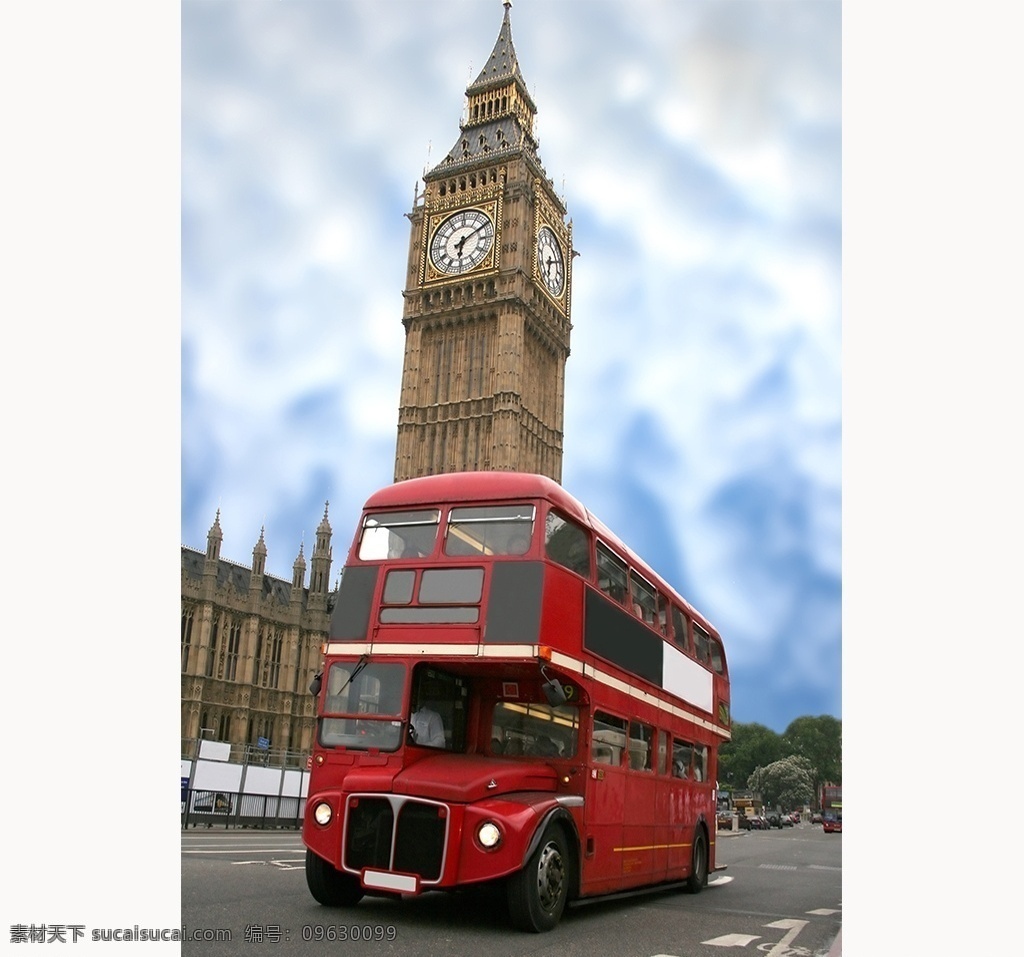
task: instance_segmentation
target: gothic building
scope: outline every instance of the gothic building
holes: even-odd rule
[[[543,170],[534,133],[536,107],[521,73],[511,37],[509,2],[488,63],[466,91],[465,114],[456,143],[442,161],[426,174],[409,216],[411,231],[402,320],[406,331],[394,480],[444,472],[479,470],[533,471],[561,480],[565,365],[569,353],[572,238],[565,207]],[[311,560],[309,586],[301,547],[289,582],[264,574],[267,550],[261,529],[250,568],[221,558],[220,511],[209,532],[206,553],[182,546],[181,700],[182,738],[189,742],[203,736],[242,748],[308,754],[313,736],[313,698],[306,692],[327,636],[334,595],[329,592],[331,530],[325,509]]]
[[[312,744],[313,722],[312,698],[306,689],[319,664],[321,643],[326,640],[333,595],[328,592],[331,562],[331,530],[326,505],[311,558],[309,588],[304,585],[307,568],[301,545],[290,583],[265,574],[267,550],[262,529],[249,568],[221,558],[222,534],[219,509],[208,534],[206,554],[183,546],[181,573],[181,722],[184,754],[192,749],[185,743],[201,737],[231,743],[237,758],[247,745],[251,751],[308,753]]]

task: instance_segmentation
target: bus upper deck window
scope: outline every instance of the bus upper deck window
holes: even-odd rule
[[[438,509],[369,514],[364,519],[358,554],[361,560],[380,560],[400,558],[421,558],[432,553],[437,535],[440,513]]]
[[[631,601],[634,613],[648,624],[654,626],[657,618],[657,599],[654,587],[633,570],[630,574]]]
[[[532,504],[452,508],[445,536],[444,553],[449,556],[524,555],[530,550],[533,535],[535,508]]]
[[[697,660],[703,663],[708,664],[710,657],[710,637],[706,631],[694,621],[693,625],[694,647]]]
[[[625,604],[627,592],[627,565],[599,542],[596,549],[597,560],[598,584],[601,590],[618,603]]]
[[[545,523],[545,553],[548,558],[586,578],[590,577],[591,570],[589,536],[587,532],[575,523],[566,519],[554,512],[548,512]]]
[[[688,625],[688,620],[680,610],[673,605],[671,609],[671,614],[673,629],[673,635],[675,643],[687,653],[691,651],[689,638]]]
[[[724,674],[725,670],[724,657],[721,644],[718,640],[712,637],[709,640],[711,664],[714,671],[719,675]]]

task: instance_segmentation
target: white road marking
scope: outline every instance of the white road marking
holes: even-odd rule
[[[262,860],[254,860],[238,861],[230,862],[236,865],[272,865],[284,869],[295,869],[299,867],[304,867],[304,859],[299,859],[289,860],[276,859],[268,861]]]
[[[820,916],[829,916],[842,912],[838,909],[821,908],[805,912],[809,915]]]
[[[758,935],[750,935],[733,933],[703,941],[702,944],[713,946],[728,947],[743,947],[748,945],[754,941],[760,939]]]
[[[789,928],[788,932],[768,953],[769,957],[780,957],[788,952],[790,943],[794,940],[801,930],[810,922],[801,920],[791,919],[785,919],[764,925],[765,927],[782,929]]]
[[[706,887],[722,886],[731,882],[734,880],[734,876],[723,875],[709,881]]]
[[[270,854],[284,852],[295,852],[295,847],[273,847],[267,848],[237,847],[232,849],[215,850],[217,849],[206,850],[182,849],[182,854],[191,854],[195,855],[208,854],[212,855],[221,854],[237,854],[244,850],[248,853],[253,853]]]

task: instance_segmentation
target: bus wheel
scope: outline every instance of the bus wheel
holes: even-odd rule
[[[569,860],[563,830],[556,825],[549,825],[536,849],[522,870],[508,878],[507,895],[509,912],[513,925],[520,929],[532,932],[549,931],[557,925],[566,904],[569,882],[568,864]]]
[[[336,907],[347,907],[356,905],[363,896],[363,890],[357,878],[352,875],[339,871],[328,862],[307,848],[306,854],[305,871],[308,888],[316,901],[322,905]]]
[[[699,893],[706,884],[708,877],[708,852],[706,840],[703,829],[698,827],[694,841],[692,851],[691,872],[686,881],[686,891],[694,894]]]

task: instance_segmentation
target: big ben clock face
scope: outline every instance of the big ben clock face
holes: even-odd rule
[[[430,243],[430,261],[442,273],[457,275],[471,270],[482,262],[490,251],[494,241],[494,225],[490,217],[482,210],[472,208],[459,211],[443,221],[434,234]]]
[[[549,291],[557,298],[561,296],[565,286],[565,269],[564,258],[559,244],[552,230],[545,225],[538,231],[537,248],[537,256],[538,270],[542,280]]]

